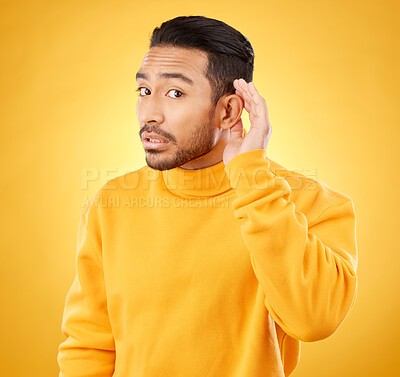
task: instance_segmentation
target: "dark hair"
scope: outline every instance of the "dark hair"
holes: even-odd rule
[[[209,81],[213,92],[211,100],[213,105],[216,105],[220,97],[226,94],[235,94],[235,89],[233,85],[233,80],[240,78],[244,79],[248,82],[252,81],[254,68],[254,52],[251,44],[247,38],[234,28],[221,21],[203,16],[180,16],[173,19],[163,22],[160,27],[156,27],[153,31],[151,36],[149,48],[157,46],[164,47],[171,46],[192,49],[198,49],[205,52],[208,58],[208,65],[204,73],[206,77]]]

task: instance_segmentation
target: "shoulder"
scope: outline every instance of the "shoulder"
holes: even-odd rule
[[[270,171],[275,175],[283,178],[287,181],[291,188],[290,200],[295,203],[297,209],[305,213],[310,220],[314,219],[321,213],[329,207],[347,202],[353,203],[351,197],[331,187],[319,180],[307,176],[299,172],[288,169],[279,163],[268,157],[267,158],[270,162]]]
[[[143,183],[149,180],[151,175],[154,170],[146,165],[138,169],[131,171],[113,178],[108,181],[99,189],[98,194],[100,196],[104,196],[114,192],[127,191],[125,190],[132,191],[139,190],[143,187]]]
[[[151,181],[157,181],[159,177],[159,171],[152,169],[147,165],[137,169],[117,176],[109,180],[101,186],[89,201],[85,205],[83,209],[84,213],[93,212],[99,212],[94,209],[100,210],[106,208],[115,208],[120,206],[121,202],[128,198],[146,195],[146,191],[148,191],[149,183]]]

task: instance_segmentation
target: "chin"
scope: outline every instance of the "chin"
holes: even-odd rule
[[[169,161],[169,159],[161,156],[157,156],[158,154],[162,154],[158,151],[155,153],[150,152],[150,153],[146,155],[146,162],[149,167],[155,170],[163,171],[165,170],[169,170],[179,166],[176,161]],[[154,158],[155,154],[157,157]]]

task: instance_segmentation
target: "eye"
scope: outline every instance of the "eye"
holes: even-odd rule
[[[139,95],[142,96],[143,96],[142,93],[144,93],[140,90],[144,89],[148,90],[148,89],[144,87],[140,87],[136,89],[136,92],[139,92]]]
[[[178,98],[183,96],[183,93],[180,91],[175,89],[173,89],[169,91],[171,92],[171,91],[174,92],[180,93],[181,94],[177,96],[179,97],[171,97],[174,98]]]
[[[139,95],[142,96],[146,96],[145,91],[146,89],[149,93],[151,91],[148,88],[144,87],[140,87],[136,89],[136,92],[139,92]],[[178,95],[170,98],[179,98],[183,96],[184,94],[180,91],[175,89],[171,89],[168,93],[172,91],[175,92],[179,93],[175,95]]]

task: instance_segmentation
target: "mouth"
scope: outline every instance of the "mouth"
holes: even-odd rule
[[[156,139],[146,137],[144,138],[143,139],[143,145],[145,149],[157,149],[162,148],[169,144],[169,142],[167,141],[163,141]]]

